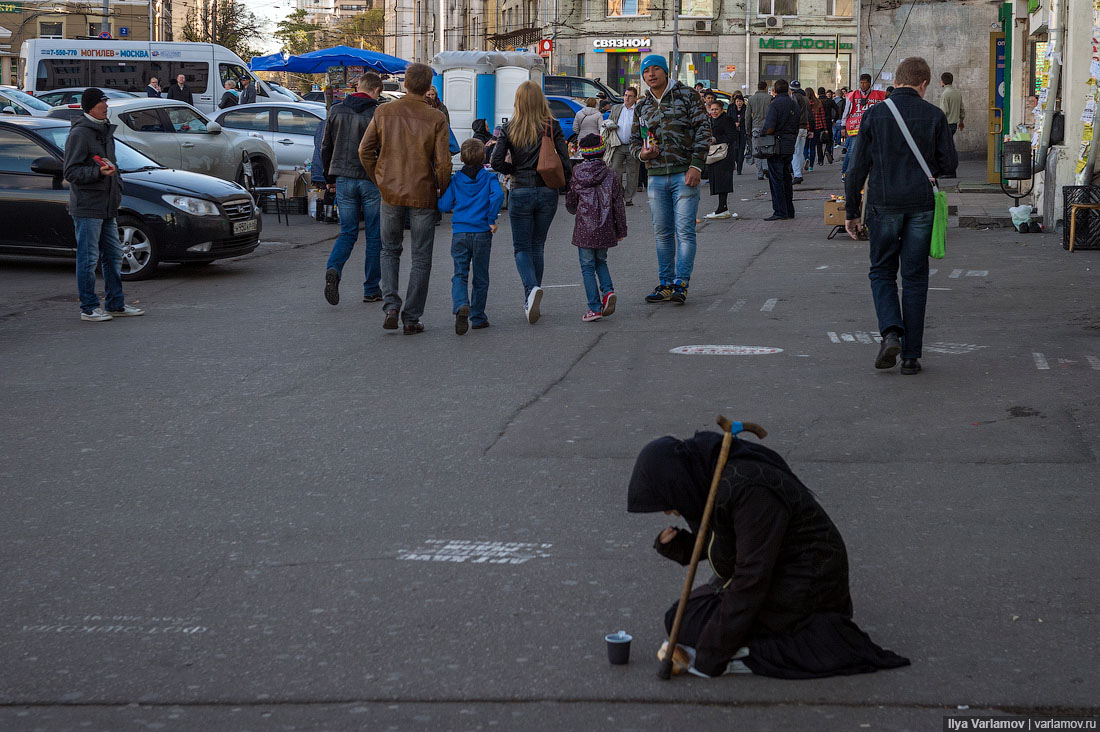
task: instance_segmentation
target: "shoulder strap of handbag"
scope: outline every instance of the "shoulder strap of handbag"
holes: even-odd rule
[[[916,158],[932,187],[934,194],[939,192],[936,180],[932,174],[923,156],[920,152],[908,128],[896,106],[891,99],[887,98],[884,102],[893,115],[901,131],[913,154]]]

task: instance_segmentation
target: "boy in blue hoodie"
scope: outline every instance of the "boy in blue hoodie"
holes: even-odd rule
[[[452,280],[452,295],[456,334],[464,335],[470,327],[477,329],[486,328],[490,325],[485,313],[485,307],[489,282],[489,265],[492,235],[497,229],[496,221],[503,202],[503,192],[495,174],[484,168],[485,148],[483,143],[475,138],[471,138],[462,143],[460,152],[463,168],[454,174],[439,203],[439,211],[453,213],[451,254],[454,261],[454,274]],[[472,296],[467,283],[472,264],[473,273]]]

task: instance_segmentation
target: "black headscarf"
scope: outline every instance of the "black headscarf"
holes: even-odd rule
[[[472,125],[473,137],[484,143],[488,142],[492,137],[491,133],[489,132],[486,120],[478,118],[474,120]]]
[[[641,513],[675,510],[692,525],[696,525],[702,518],[711,482],[721,449],[722,434],[713,432],[697,432],[693,438],[682,440],[669,436],[658,438],[645,446],[637,458],[628,488],[628,512]],[[765,463],[785,472],[791,472],[785,461],[776,452],[757,444],[744,441],[734,437],[731,444],[727,464],[740,460],[751,460]]]

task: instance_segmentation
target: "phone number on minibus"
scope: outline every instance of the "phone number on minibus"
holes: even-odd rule
[[[75,49],[47,49],[39,49],[40,55],[45,56],[80,57],[105,57],[112,58],[116,57],[125,58],[149,58],[149,53],[147,50],[135,49],[124,49],[120,50],[108,49],[80,49],[79,51]]]

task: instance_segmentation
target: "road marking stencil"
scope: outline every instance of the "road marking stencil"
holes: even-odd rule
[[[761,312],[771,312],[774,308],[778,301],[776,298],[772,298],[765,301],[764,305],[760,308]]]
[[[668,352],[679,355],[721,355],[725,356],[744,355],[769,355],[783,352],[783,349],[771,347],[730,345],[688,345],[673,348]]]
[[[550,558],[551,543],[483,541],[457,540],[427,540],[421,548],[410,550],[398,550],[398,560],[479,564],[499,564],[520,565],[537,558]]]

